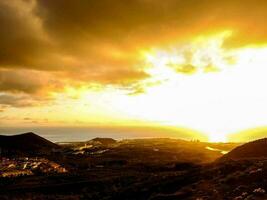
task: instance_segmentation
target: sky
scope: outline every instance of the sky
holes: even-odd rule
[[[266,24],[267,12],[267,2],[263,0],[226,0],[222,1],[204,0],[112,0],[91,0],[87,1],[77,0],[0,0],[0,127],[65,127],[69,126],[80,127],[127,127],[165,127],[198,131],[192,137],[198,138],[200,131],[210,141],[228,141],[231,134],[238,133],[237,141],[248,138],[239,133],[245,130],[267,126],[267,96],[266,92],[267,78],[267,28]],[[264,136],[264,130],[255,138]],[[182,136],[177,132],[176,137]]]

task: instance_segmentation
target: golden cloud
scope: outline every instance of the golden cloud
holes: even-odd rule
[[[21,93],[33,95],[39,94],[46,95],[51,91],[61,91],[66,85],[75,87],[80,84],[90,84],[95,83],[103,85],[116,85],[128,88],[149,77],[144,69],[138,53],[143,49],[168,45],[179,42],[184,42],[199,34],[207,34],[222,30],[233,30],[233,36],[228,38],[224,45],[232,48],[246,45],[266,43],[266,34],[267,2],[263,0],[227,0],[223,1],[201,0],[189,0],[185,1],[175,0],[160,1],[156,0],[135,0],[131,1],[119,0],[85,1],[59,0],[55,1],[45,0],[13,0],[15,1],[0,1],[0,23],[1,27],[0,34],[0,92],[8,94]],[[193,73],[196,67],[190,64],[174,66],[177,73]],[[7,96],[0,96],[2,104],[6,104]],[[17,102],[16,99],[9,102]],[[139,88],[139,92],[144,90]],[[211,67],[206,69],[210,71]]]

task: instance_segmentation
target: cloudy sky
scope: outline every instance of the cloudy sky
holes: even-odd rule
[[[225,140],[227,134],[246,129],[267,125],[267,96],[265,87],[267,83],[267,28],[266,24],[267,14],[267,2],[263,0],[226,0],[222,1],[204,0],[111,0],[55,0],[0,0],[0,126],[47,126],[136,125],[171,126],[189,128],[203,132],[209,136],[210,140]]]

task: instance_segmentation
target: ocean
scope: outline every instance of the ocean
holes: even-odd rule
[[[96,137],[106,137],[116,139],[118,140],[123,139],[146,138],[165,138],[167,137],[185,139],[192,139],[192,137],[184,132],[176,131],[170,132],[170,130],[156,128],[150,127],[0,127],[0,135],[12,135],[24,133],[28,132],[32,132],[53,142],[72,142],[87,141]]]

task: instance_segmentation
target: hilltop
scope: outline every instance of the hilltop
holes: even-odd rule
[[[219,159],[220,161],[231,160],[254,159],[252,158],[267,158],[267,138],[263,138],[263,139],[256,140],[242,145],[235,148],[227,154],[223,156],[223,157]]]
[[[26,133],[25,133],[17,135],[8,136],[4,135],[0,135],[0,142],[1,154],[4,155],[28,155],[26,154],[32,155],[47,154],[56,149],[60,149],[60,146],[41,137],[34,133],[30,132]]]
[[[103,145],[107,145],[114,144],[117,142],[115,139],[111,138],[102,138],[96,137],[98,138],[95,138],[89,141],[90,142],[94,142],[99,143]]]

